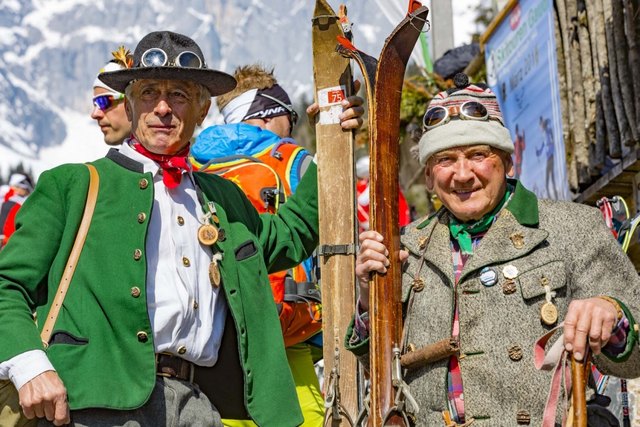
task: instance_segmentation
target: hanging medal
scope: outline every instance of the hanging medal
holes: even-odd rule
[[[219,264],[223,258],[223,254],[218,247],[214,245],[218,242],[225,240],[225,234],[223,229],[219,228],[220,224],[220,220],[217,214],[216,208],[213,202],[208,200],[206,196],[196,184],[192,175],[191,178],[196,190],[196,193],[204,214],[201,221],[201,225],[198,229],[197,236],[200,243],[211,247],[212,253],[211,261],[209,265],[208,272],[210,283],[213,288],[219,288],[222,282],[222,277]]]
[[[219,251],[213,254],[211,262],[209,266],[209,277],[211,284],[214,288],[219,288],[221,281],[221,275],[219,267],[218,262],[222,260],[222,255]]]
[[[205,245],[210,246],[214,245],[218,240],[219,235],[217,227],[215,225],[211,224],[210,219],[217,218],[217,214],[214,202],[208,202],[207,204],[209,211],[205,214],[203,218],[202,223],[198,230],[198,239],[201,243]]]
[[[556,292],[552,291],[547,278],[543,277],[541,281],[544,287],[545,291],[545,296],[546,302],[541,305],[540,312],[540,316],[541,320],[545,325],[550,326],[556,323],[558,319],[558,311],[552,300],[556,296]]]

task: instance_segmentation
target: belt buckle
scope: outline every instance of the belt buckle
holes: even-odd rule
[[[158,376],[169,378],[173,376],[169,374],[164,372],[163,372],[159,369],[160,357],[163,356],[174,356],[169,353],[165,352],[160,352],[162,353],[156,353],[155,356],[155,372],[157,376]]]
[[[195,372],[195,368],[194,364],[176,355],[166,352],[162,352],[155,355],[156,375],[169,378],[175,378],[193,383]],[[158,365],[161,356],[166,356],[172,363],[167,364],[167,367],[172,369],[175,373],[174,375],[166,372],[162,372]],[[185,372],[184,366],[188,366],[188,372]]]

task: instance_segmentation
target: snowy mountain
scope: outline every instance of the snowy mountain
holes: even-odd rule
[[[89,117],[92,82],[97,72],[110,57],[110,52],[122,43],[133,51],[140,38],[149,32],[161,29],[171,30],[188,35],[197,41],[205,53],[209,66],[230,72],[237,66],[257,61],[276,68],[276,75],[284,88],[297,100],[304,94],[310,99],[312,88],[311,40],[311,23],[314,1],[242,0],[156,0],[152,2],[132,0],[0,0],[0,91],[3,95],[0,101],[0,176],[5,176],[10,165],[22,162],[37,174],[62,162],[80,162],[100,157],[106,152],[100,131]],[[358,47],[377,56],[385,39],[399,19],[392,24],[373,1],[342,0],[348,7]],[[330,0],[336,10],[340,0]],[[406,0],[393,0],[405,5]]]

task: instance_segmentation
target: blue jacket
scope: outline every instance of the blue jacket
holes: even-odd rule
[[[199,164],[214,163],[219,163],[232,156],[254,156],[270,148],[285,142],[296,143],[292,138],[282,138],[270,131],[259,127],[243,123],[228,124],[211,126],[200,133],[191,148],[190,154]],[[295,158],[288,181],[294,193],[302,175],[309,162],[303,162],[310,155],[307,150],[302,150]]]

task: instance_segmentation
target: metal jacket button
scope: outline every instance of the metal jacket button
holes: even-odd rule
[[[189,267],[190,265],[190,261],[187,257],[183,257],[182,260],[182,262],[185,267]]]
[[[521,410],[517,412],[516,416],[517,424],[520,425],[529,425],[531,420],[531,416],[529,412],[525,410]]]
[[[509,357],[512,361],[517,361],[521,360],[523,356],[523,352],[520,346],[516,345],[514,345],[508,349],[508,353]]]
[[[142,255],[142,250],[140,249],[136,249],[135,248],[133,257],[136,261],[141,259]]]
[[[139,185],[140,189],[146,189],[148,187],[149,183],[147,179],[146,178],[142,178],[141,180],[140,178]]]
[[[178,216],[177,219],[177,223],[182,226],[183,224],[184,226],[184,222],[185,222],[183,217],[182,216]]]
[[[137,219],[139,223],[143,223],[146,219],[146,213],[142,212],[141,212],[137,214]]]
[[[141,292],[140,288],[136,286],[135,286],[131,288],[131,296],[135,298],[137,298],[140,296]]]
[[[185,346],[180,346],[177,351],[179,355],[185,354],[187,350]]]
[[[144,343],[148,341],[148,335],[147,333],[143,331],[139,331],[138,333],[137,331],[137,337],[138,341]]]

